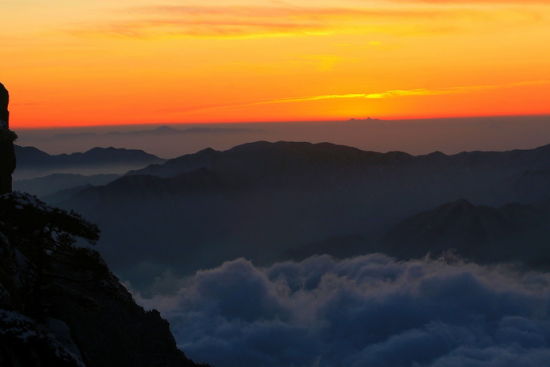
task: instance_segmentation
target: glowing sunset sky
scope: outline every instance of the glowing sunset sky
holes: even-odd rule
[[[344,119],[370,116],[383,118],[488,115],[548,114],[550,108],[550,0],[371,0],[253,0],[182,1],[130,0],[0,0],[0,79],[12,92],[12,127],[22,127],[141,123],[308,120]]]

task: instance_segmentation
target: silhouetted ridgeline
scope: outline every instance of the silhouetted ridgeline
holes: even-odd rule
[[[160,158],[140,150],[136,150],[116,148],[94,148],[82,153],[51,155],[33,147],[26,147],[16,146],[16,153],[18,161],[18,168],[23,169],[48,167],[49,168],[80,166],[109,165],[114,165],[118,164],[122,165],[136,163],[142,164],[146,163],[150,164],[164,161]]]
[[[348,256],[377,251],[388,252],[391,246],[386,246],[386,232],[402,230],[392,228],[407,218],[442,205],[463,199],[475,205],[498,207],[513,203],[538,205],[550,197],[549,175],[550,165],[550,145],[536,149],[501,152],[471,152],[449,155],[437,152],[419,157],[400,152],[379,153],[326,143],[317,144],[293,142],[257,142],[242,145],[226,151],[207,149],[135,171],[107,185],[79,190],[58,196],[64,207],[77,209],[100,224],[105,233],[99,248],[121,276],[136,282],[169,269],[189,273],[201,268],[217,266],[221,262],[243,256],[261,264],[326,252],[340,256]],[[509,252],[503,251],[496,258],[514,260]],[[412,253],[431,252],[428,245]]]
[[[156,156],[147,153],[141,150],[137,150],[116,148],[94,148],[82,153],[51,155],[33,147],[29,147],[15,146],[15,153],[17,157],[18,165],[17,176],[23,178],[29,178],[54,173],[66,172],[73,169],[70,173],[78,173],[82,170],[86,170],[101,169],[105,170],[114,169],[121,169],[126,170],[144,167],[150,164],[163,162],[164,160]]]
[[[96,252],[86,248],[73,247],[73,242],[78,236],[94,243],[98,238],[98,228],[86,222],[78,215],[49,207],[32,196],[14,193],[0,196],[0,366],[29,366],[38,367],[61,366],[86,366],[90,367],[121,366],[135,367],[166,366],[195,366],[177,347],[166,323],[155,310],[147,312],[135,304],[130,294],[110,271]]]

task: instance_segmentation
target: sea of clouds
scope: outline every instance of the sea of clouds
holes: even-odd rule
[[[449,367],[506,366],[538,367],[550,364],[550,274],[517,272],[506,266],[489,267],[459,262],[448,263],[441,260],[420,260],[400,262],[383,255],[369,255],[339,261],[328,256],[316,256],[301,262],[283,262],[261,269],[243,258],[228,262],[217,268],[196,273],[193,277],[177,280],[178,289],[175,294],[157,296],[145,299],[137,295],[138,300],[146,307],[159,309],[170,322],[178,344],[191,359],[221,367],[264,366],[268,367],[411,366]]]

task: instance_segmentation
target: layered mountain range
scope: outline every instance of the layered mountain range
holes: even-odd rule
[[[104,236],[99,249],[122,276],[136,284],[168,270],[187,273],[241,256],[263,263],[324,251],[347,255],[379,251],[405,256],[416,256],[442,252],[420,235],[407,234],[407,225],[400,223],[425,211],[430,211],[443,205],[466,207],[466,201],[479,210],[464,211],[469,219],[472,215],[487,216],[482,222],[493,223],[495,233],[501,224],[504,234],[510,228],[508,223],[492,219],[491,210],[512,203],[537,206],[549,197],[550,145],[536,149],[501,152],[468,152],[449,156],[439,152],[418,157],[400,152],[379,153],[326,143],[317,144],[293,142],[257,142],[242,145],[226,151],[207,149],[134,171],[104,186],[87,188],[62,196],[62,205],[84,213],[103,228]],[[469,223],[466,219],[447,216],[449,223],[465,222],[446,234],[454,239],[444,249],[460,247],[456,242],[464,243],[471,239],[458,236]],[[416,251],[408,251],[404,240],[402,249],[394,249],[399,237],[416,238],[425,246],[411,245]],[[500,253],[486,256],[507,260],[516,260]],[[527,217],[529,222],[545,217],[537,214]],[[350,246],[343,238],[354,239]],[[461,251],[466,256],[473,252]]]

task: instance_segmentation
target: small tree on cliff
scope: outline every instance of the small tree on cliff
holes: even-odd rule
[[[99,238],[99,230],[97,226],[86,221],[78,214],[50,207],[32,195],[19,193],[10,193],[0,196],[0,232],[12,247],[30,261],[25,280],[25,295],[20,301],[20,307],[30,315],[40,317],[43,311],[40,307],[42,290],[50,280],[48,270],[50,266],[52,257],[66,249],[73,248],[78,238],[84,239],[91,244],[95,244]]]

